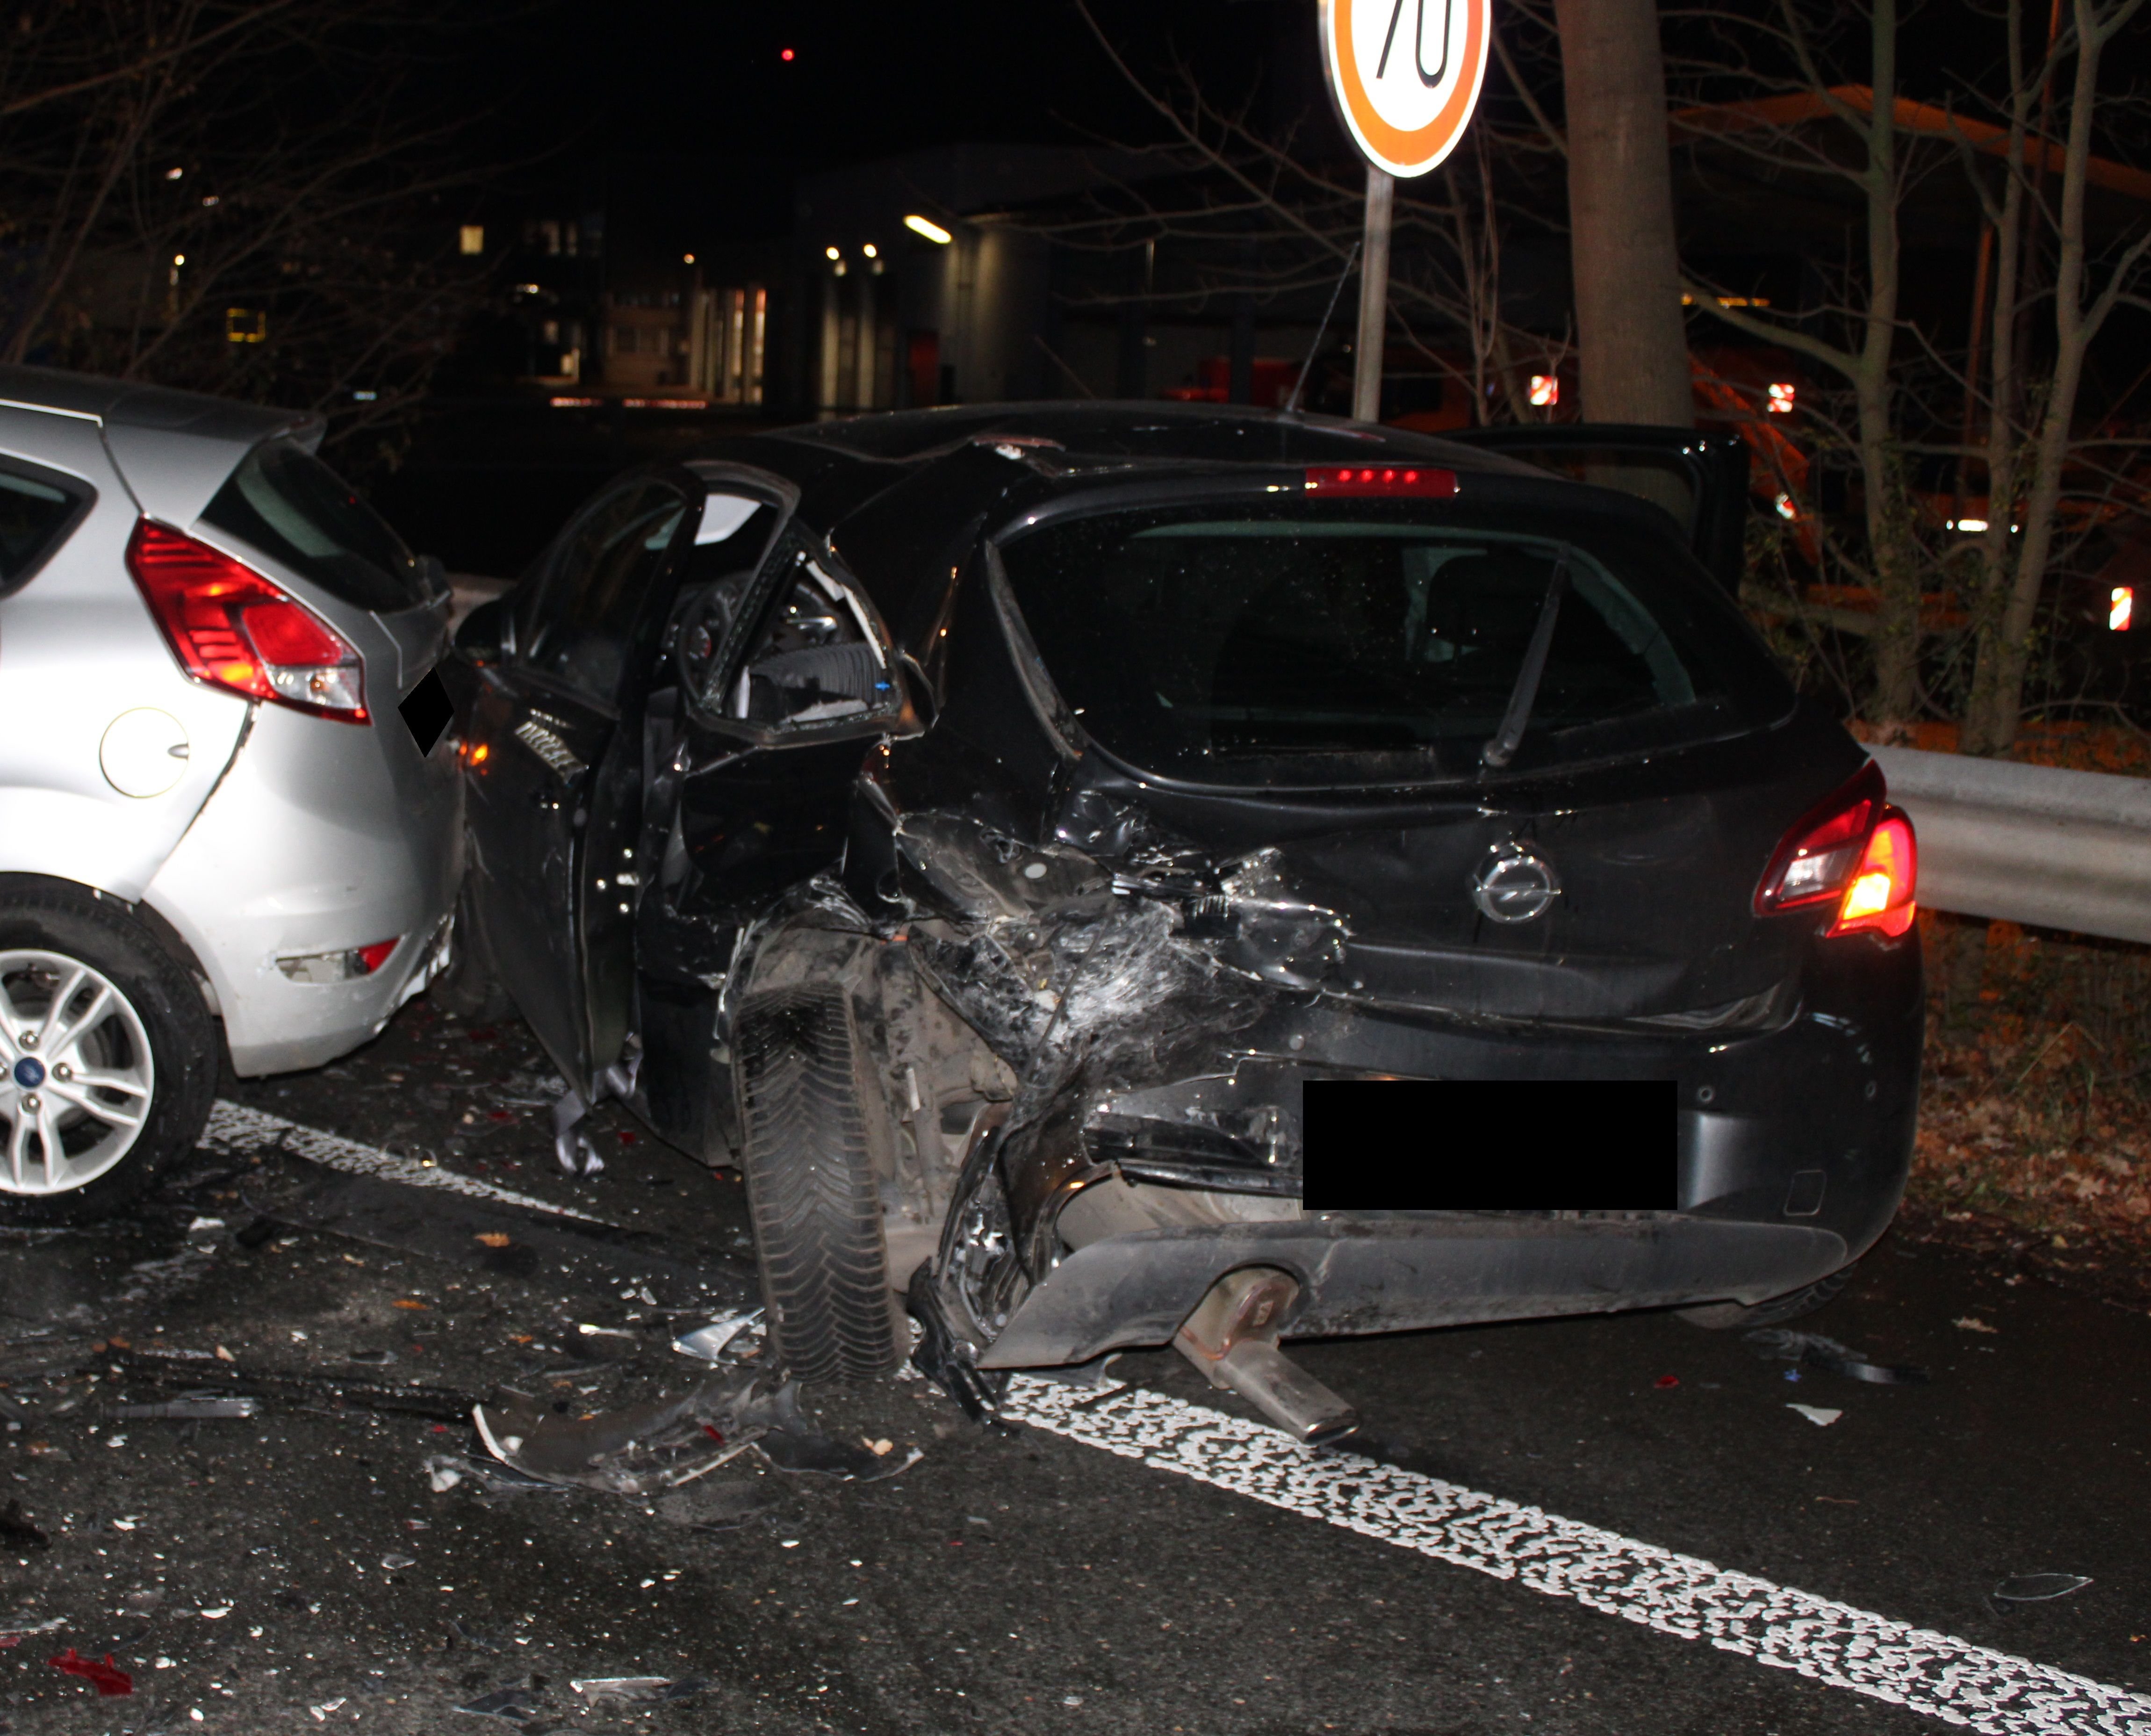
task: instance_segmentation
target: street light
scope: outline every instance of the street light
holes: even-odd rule
[[[954,240],[950,231],[923,215],[914,214],[905,215],[903,220],[908,229],[937,245],[947,245]]]

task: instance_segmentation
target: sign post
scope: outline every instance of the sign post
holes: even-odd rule
[[[1491,0],[1321,0],[1319,28],[1329,88],[1341,122],[1369,164],[1353,414],[1359,420],[1379,420],[1394,178],[1421,176],[1440,164],[1459,143],[1477,103],[1491,46]]]

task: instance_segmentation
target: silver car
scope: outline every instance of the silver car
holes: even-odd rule
[[[33,367],[0,369],[0,1223],[82,1222],[121,1207],[195,1143],[211,1106],[222,1050],[241,1077],[321,1065],[367,1040],[446,961],[459,863],[459,799],[448,701],[433,668],[445,648],[447,593],[438,564],[412,558],[391,529],[311,453],[323,431],[318,418]]]

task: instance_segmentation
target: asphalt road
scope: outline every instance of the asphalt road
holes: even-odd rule
[[[1306,1455],[1163,1353],[1123,1358],[1099,1390],[1025,1385],[1011,1431],[985,1432],[918,1380],[807,1398],[821,1428],[919,1462],[873,1482],[777,1472],[751,1451],[670,1496],[487,1489],[452,1395],[509,1387],[600,1411],[693,1378],[669,1339],[737,1294],[745,1233],[738,1189],[601,1116],[604,1175],[570,1182],[551,1165],[545,1068],[521,1030],[442,1021],[418,1001],[369,1050],[317,1075],[229,1086],[220,1136],[137,1218],[86,1232],[0,1241],[0,1728],[19,1733],[363,1728],[424,1733],[500,1728],[632,1730],[1470,1733],[1782,1733],[1850,1729],[2150,1730],[2151,1571],[2143,1544],[2151,1319],[1931,1247],[1885,1241],[1847,1294],[1804,1325],[1885,1362],[1925,1364],[1930,1384],[1866,1385],[1658,1315],[1579,1320],[1301,1346],[1303,1359],[1369,1419],[1360,1458]],[[428,1230],[377,1209],[395,1181],[327,1195],[299,1151],[531,1196],[620,1225],[628,1238],[529,1252],[482,1240],[502,1202],[425,1187]],[[252,1419],[117,1418],[114,1409],[244,1376],[265,1396]],[[2037,1572],[2090,1580],[2046,1602],[1997,1602],[2002,1581]],[[343,1226],[242,1237],[264,1200]],[[676,1698],[627,1700],[573,1684],[619,1677],[679,1683]],[[50,1662],[72,1653],[130,1676],[124,1698]],[[709,1262],[706,1285],[652,1251],[686,1248]],[[463,1461],[450,1487],[425,1461]]]

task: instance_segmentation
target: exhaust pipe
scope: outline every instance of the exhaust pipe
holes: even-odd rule
[[[1275,1268],[1247,1268],[1227,1274],[1212,1287],[1175,1334],[1173,1345],[1214,1387],[1237,1393],[1274,1423],[1309,1445],[1333,1445],[1358,1431],[1359,1419],[1348,1403],[1288,1359],[1277,1345],[1281,1326],[1298,1294],[1298,1284],[1288,1273]]]

